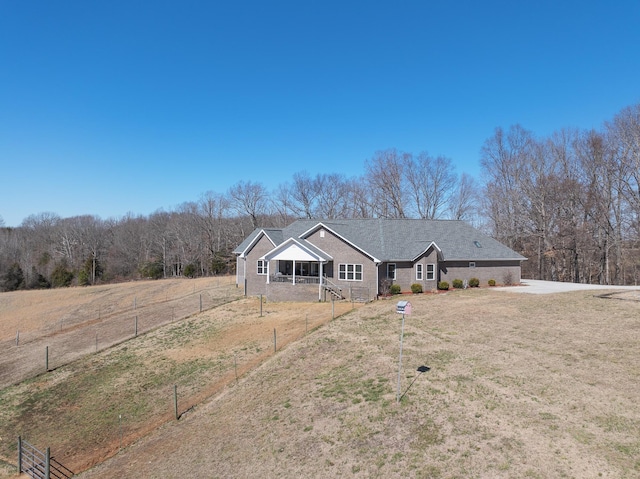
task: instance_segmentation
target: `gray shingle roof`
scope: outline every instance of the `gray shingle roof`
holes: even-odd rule
[[[443,259],[448,261],[457,260],[473,261],[490,260],[526,260],[524,257],[463,221],[449,220],[393,219],[365,219],[331,220],[304,219],[296,221],[282,230],[276,229],[263,229],[277,245],[289,237],[297,238],[321,223],[368,254],[382,261],[412,261],[423,252],[433,242],[441,249]],[[245,250],[262,229],[253,232],[234,252],[238,254]]]
[[[260,233],[263,232],[274,242],[276,246],[282,243],[286,239],[291,236],[283,237],[283,229],[275,228],[257,228],[234,249],[233,254],[243,254]]]

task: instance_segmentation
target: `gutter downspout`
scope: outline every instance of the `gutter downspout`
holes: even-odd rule
[[[245,298],[247,295],[247,282],[246,269],[247,271],[246,262],[246,257],[247,256],[243,257],[243,275],[244,293]]]

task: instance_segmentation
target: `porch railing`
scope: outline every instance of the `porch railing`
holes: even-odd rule
[[[317,276],[311,276],[295,275],[295,282],[298,284],[319,284],[321,279]],[[278,274],[270,276],[270,282],[279,283],[277,282],[286,283],[293,283],[294,275],[289,275]]]

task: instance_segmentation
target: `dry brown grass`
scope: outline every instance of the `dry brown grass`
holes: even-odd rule
[[[13,292],[0,294],[0,388],[34,376],[45,370],[45,353],[47,346],[49,351],[49,368],[54,369],[84,356],[109,347],[134,336],[136,320],[139,334],[169,323],[183,319],[199,312],[201,302],[203,311],[236,298],[242,293],[235,286],[233,277],[225,277],[132,282],[91,287],[65,288],[49,290]]]
[[[400,477],[461,478],[638,477],[640,473],[640,386],[639,303],[600,299],[587,292],[535,297],[483,290],[411,297],[414,314],[407,319],[404,354],[403,399],[399,406],[395,401],[400,321],[392,302],[379,301],[335,321],[282,352],[226,392],[186,416],[183,421],[171,423],[100,466],[83,474],[82,478],[122,477],[155,478],[221,477]],[[421,376],[415,371],[422,364],[432,368]]]
[[[333,313],[340,314],[352,308],[348,303],[335,304],[317,303],[305,305],[302,312],[299,304],[264,304],[261,311],[259,298],[234,299],[239,292],[232,283],[226,283],[207,292],[218,299],[220,306],[178,321],[170,323],[98,353],[93,353],[54,370],[0,391],[0,439],[0,456],[9,461],[15,457],[16,437],[20,435],[42,448],[51,445],[57,459],[74,471],[83,470],[117,452],[121,444],[125,446],[172,419],[173,385],[179,387],[179,412],[183,413],[220,390],[226,385],[274,354],[273,331],[277,331],[277,347],[281,348],[321,324],[330,320]],[[92,321],[90,321],[56,334],[62,340],[67,341],[77,333],[90,334]],[[137,290],[138,298],[150,298]],[[68,295],[78,294],[79,290],[68,290]],[[136,289],[136,284],[130,284],[129,293]],[[19,347],[14,354],[23,354]],[[141,284],[143,291],[149,286]]]
[[[602,299],[585,292],[540,296],[518,295],[488,290],[458,291],[440,295],[410,296],[414,314],[406,318],[401,403],[395,403],[400,316],[394,313],[395,301],[379,301],[350,312],[266,359],[263,364],[204,403],[187,412],[179,421],[171,421],[100,465],[80,475],[84,478],[298,477],[537,478],[560,477],[583,478],[634,478],[640,476],[640,302]],[[130,353],[147,355],[154,350],[173,360],[198,357],[208,348],[189,343],[183,347],[160,348],[161,340],[148,338],[138,345],[128,344]],[[235,303],[236,321],[245,305],[255,313],[242,322],[242,330],[287,313],[274,310],[263,318],[256,318],[254,304],[243,302]],[[415,370],[423,364],[432,369],[421,375]]]

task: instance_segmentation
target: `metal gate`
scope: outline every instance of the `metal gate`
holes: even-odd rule
[[[18,439],[18,465],[19,473],[24,473],[33,479],[69,479],[75,474],[52,457],[50,453],[50,447],[44,453],[20,437]]]

